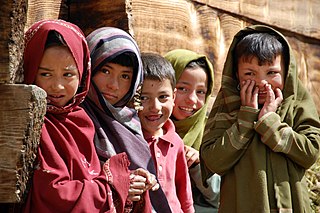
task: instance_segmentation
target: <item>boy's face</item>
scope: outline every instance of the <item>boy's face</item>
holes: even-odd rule
[[[206,72],[202,68],[198,68],[192,69],[188,68],[183,71],[176,85],[176,91],[175,106],[173,110],[173,116],[178,120],[182,120],[192,115],[200,109],[205,103],[206,95],[208,88],[208,78]]]
[[[143,83],[141,98],[143,109],[142,111],[139,111],[139,116],[141,123],[143,131],[148,133],[154,136],[159,136],[163,135],[162,127],[167,120],[170,116],[172,112],[174,104],[174,93],[169,78],[162,81],[155,80],[145,79]]]
[[[92,79],[104,97],[109,103],[113,105],[115,104],[123,98],[128,92],[130,88],[132,80],[133,74],[133,69],[132,67],[128,67],[113,63],[106,63],[105,65],[101,67],[93,77]]]
[[[76,63],[71,53],[67,47],[61,46],[52,46],[45,50],[40,64],[38,70],[35,81],[35,84],[45,90],[47,94],[47,100],[50,104],[61,107],[65,106],[69,101],[73,98],[77,91],[79,83],[79,73],[77,68]]]
[[[259,87],[258,100],[258,104],[262,105],[265,103],[267,95],[266,90],[266,84],[270,84],[273,91],[278,88],[282,91],[284,87],[285,70],[284,61],[281,55],[278,55],[271,64],[266,64],[259,66],[257,57],[253,57],[251,61],[247,62],[243,61],[241,57],[238,63],[238,73],[237,73],[239,80],[241,86],[245,81],[254,81],[255,87]]]

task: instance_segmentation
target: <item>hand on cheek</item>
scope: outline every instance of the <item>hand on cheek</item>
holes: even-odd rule
[[[276,112],[277,109],[280,105],[282,103],[283,99],[282,91],[278,88],[275,89],[275,91],[273,91],[271,85],[269,84],[267,84],[265,85],[267,93],[267,97],[265,102],[262,107],[258,116],[258,120],[259,119],[264,115],[269,112]]]
[[[255,81],[247,80],[240,83],[243,85],[241,86],[240,93],[241,105],[244,106],[252,107],[253,108],[258,109],[258,94],[259,90],[255,85]]]

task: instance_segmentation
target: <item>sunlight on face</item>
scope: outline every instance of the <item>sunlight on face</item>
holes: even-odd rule
[[[72,99],[76,93],[79,85],[79,74],[76,63],[71,53],[67,47],[61,46],[52,46],[45,50],[40,64],[38,70],[36,77],[35,84],[45,90],[47,94],[47,100],[50,104],[61,107],[65,106]]]
[[[173,109],[174,103],[174,93],[169,78],[162,81],[156,80],[145,79],[143,84],[141,96],[141,103],[142,101],[143,110],[139,112],[139,116],[143,130],[154,136],[158,136],[162,135],[162,127],[171,115]]]
[[[200,109],[205,103],[206,96],[208,88],[208,78],[206,73],[203,69],[198,67],[199,68],[186,68],[181,75],[176,85],[176,90],[177,90],[175,102],[175,106],[173,112],[173,116],[178,120],[182,120],[192,115]]]
[[[259,67],[258,59],[254,56],[251,61],[247,62],[240,59],[238,63],[238,73],[239,83],[247,80],[251,80],[255,81],[257,87],[259,88],[258,101],[259,104],[264,104],[267,94],[266,96],[265,86],[268,82],[271,86],[274,92],[276,88],[283,90],[284,84],[285,70],[284,61],[281,55],[278,55],[275,59],[272,64],[265,64]]]
[[[113,105],[120,101],[128,92],[131,86],[133,75],[133,69],[132,67],[128,67],[113,63],[107,63],[93,76],[93,80],[96,85],[107,101]]]

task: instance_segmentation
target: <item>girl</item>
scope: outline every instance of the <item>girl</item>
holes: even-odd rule
[[[87,36],[88,43],[92,60],[92,79],[89,93],[83,105],[82,105],[93,121],[97,132],[95,140],[95,144],[100,160],[104,161],[117,153],[127,152],[130,162],[130,169],[136,169],[140,167],[149,171],[153,174],[157,174],[155,168],[147,142],[143,138],[140,123],[136,111],[126,106],[136,93],[137,89],[141,84],[142,80],[142,69],[139,49],[136,43],[130,35],[120,29],[109,27],[103,27],[94,31]],[[158,212],[170,212],[170,208],[163,192],[161,188],[156,191],[145,192],[143,202],[145,203],[134,203],[134,208],[142,213],[141,206],[149,206],[151,199],[152,208]]]
[[[135,179],[146,178],[150,183],[150,187],[155,186],[154,176],[140,170],[136,171],[136,175],[131,175],[128,169],[129,163],[126,154],[121,154],[110,157],[101,166],[93,144],[94,126],[88,115],[79,105],[84,99],[89,88],[90,74],[90,65],[89,52],[86,41],[80,29],[73,24],[60,20],[44,20],[34,24],[25,34],[26,46],[24,53],[24,84],[35,84],[45,90],[47,94],[47,112],[45,116],[38,153],[36,169],[34,173],[32,185],[24,208],[24,212],[123,212],[127,207],[130,211],[130,202],[134,200],[135,196],[130,196],[129,192],[130,187],[130,178],[132,181],[131,185],[140,184],[140,180],[136,183]]]
[[[209,188],[204,188],[201,181],[201,177],[199,153],[199,149],[202,139],[203,131],[207,118],[207,113],[209,101],[213,87],[213,69],[212,65],[206,56],[198,54],[192,51],[183,49],[177,49],[169,52],[165,55],[165,58],[170,61],[175,71],[175,76],[177,81],[176,88],[176,92],[175,105],[171,116],[176,128],[177,132],[184,141],[185,147],[186,157],[192,182],[194,205],[197,212],[213,212],[217,210],[219,197],[220,177],[215,175],[207,181]]]

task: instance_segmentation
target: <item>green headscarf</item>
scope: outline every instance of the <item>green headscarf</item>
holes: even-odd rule
[[[207,114],[208,102],[212,92],[213,86],[214,75],[213,71],[213,67],[211,63],[205,55],[201,55],[189,50],[181,49],[177,49],[169,52],[164,56],[172,65],[175,71],[175,76],[178,83],[178,81],[185,68],[190,62],[201,58],[205,58],[209,69],[207,74],[208,76],[208,91],[206,95],[205,103],[202,108],[199,109],[196,113],[191,116],[187,118],[182,120],[178,120],[172,119],[176,127],[176,131],[183,140],[185,145],[191,146],[197,150],[199,150],[200,145],[202,140],[203,132],[207,118]]]

